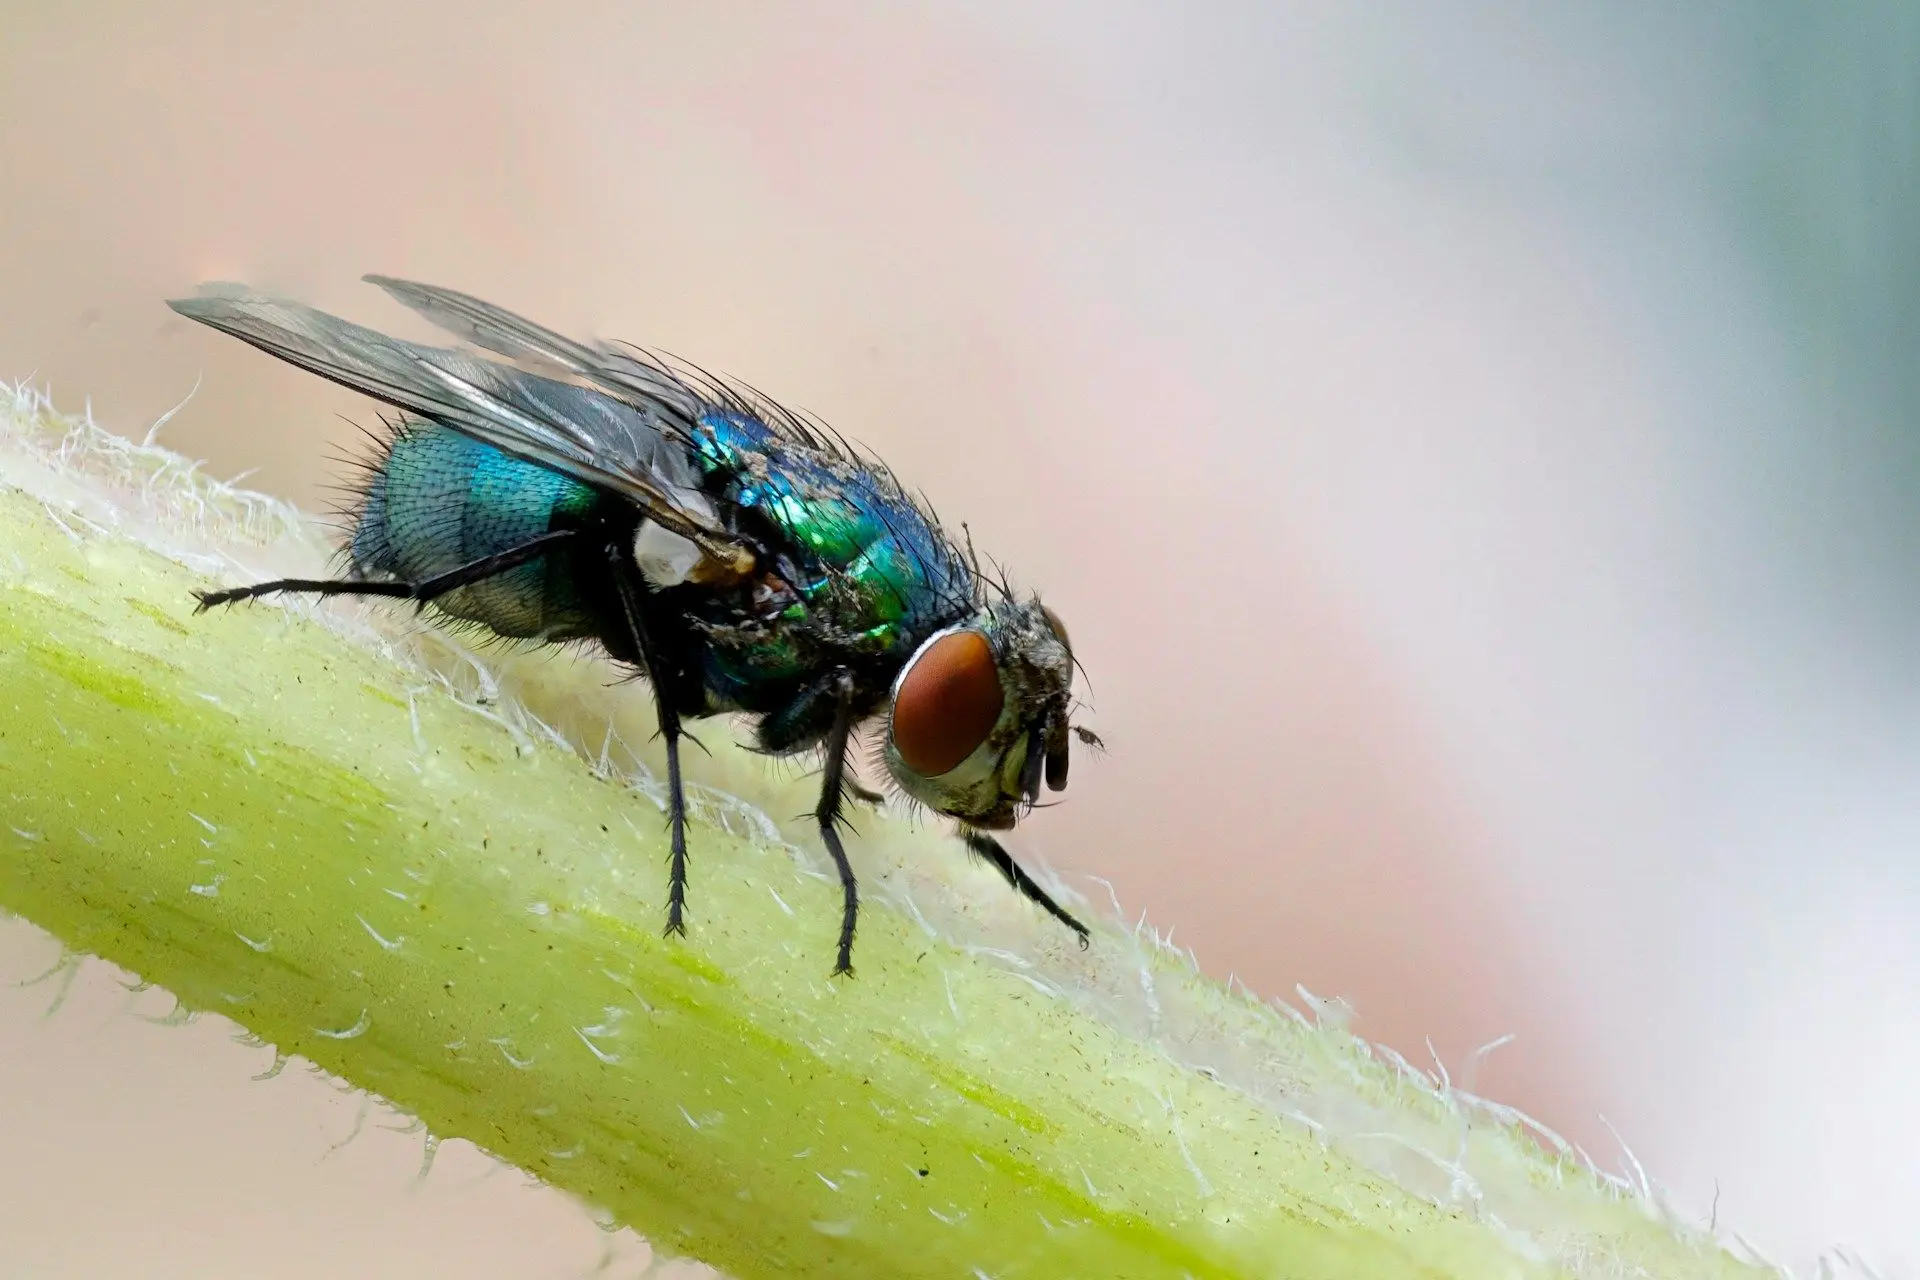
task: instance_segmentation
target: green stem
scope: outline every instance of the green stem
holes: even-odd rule
[[[591,687],[605,674],[580,663],[507,662],[504,689],[485,698],[421,657],[433,648],[354,633],[353,615],[256,606],[194,617],[187,589],[212,581],[180,562],[187,549],[280,532],[257,556],[311,555],[293,523],[179,463],[53,415],[21,395],[1,449],[10,485],[0,496],[0,768],[9,798],[0,841],[0,902],[80,951],[102,956],[413,1114],[607,1210],[655,1242],[740,1277],[1499,1277],[1636,1274],[1723,1278],[1761,1274],[1564,1155],[1548,1154],[1519,1123],[1382,1062],[1358,1041],[1220,988],[1155,939],[1109,923],[1085,956],[941,843],[868,816],[859,856],[869,886],[853,981],[829,980],[838,895],[809,839],[785,843],[749,807],[703,791],[689,939],[663,940],[664,821],[635,766],[589,768],[563,738],[600,750],[612,724],[644,726],[644,699]],[[799,783],[718,744],[709,771],[790,814],[804,809]]]

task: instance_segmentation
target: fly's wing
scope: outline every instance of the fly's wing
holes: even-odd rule
[[[664,407],[676,420],[675,425],[690,430],[705,406],[701,398],[673,374],[624,352],[577,341],[471,295],[422,283],[369,274],[363,278],[458,339],[525,365],[555,371],[594,386],[627,402]]]
[[[461,432],[500,450],[629,498],[660,525],[695,541],[719,566],[744,575],[754,562],[751,550],[724,526],[699,484],[686,444],[688,422],[677,405],[647,398],[637,403],[458,352],[404,342],[298,303],[252,294],[208,294],[168,303],[178,313],[226,333],[308,371]]]

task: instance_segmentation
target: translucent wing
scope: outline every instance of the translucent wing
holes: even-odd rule
[[[439,287],[380,275],[362,277],[450,334],[474,346],[535,368],[563,374],[636,404],[659,406],[690,429],[705,405],[701,397],[671,373],[621,350],[574,340],[474,296]]]
[[[298,303],[249,293],[210,294],[168,303],[176,312],[240,339],[298,367],[461,432],[501,450],[627,497],[645,510],[655,522],[698,543],[710,557],[742,574],[752,565],[752,551],[722,524],[709,499],[701,492],[688,446],[690,400],[672,401],[634,389],[619,397],[458,352],[402,341]],[[524,337],[518,341],[532,353],[541,336],[577,346],[522,321]],[[499,352],[511,342],[504,329],[482,345]],[[565,345],[552,352],[564,365]]]

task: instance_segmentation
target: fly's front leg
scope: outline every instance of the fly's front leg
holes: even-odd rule
[[[633,568],[626,549],[616,544],[606,550],[629,631],[648,674],[648,680],[654,692],[659,729],[664,742],[668,771],[671,864],[667,923],[663,934],[684,936],[688,866],[686,836],[686,809],[679,750],[683,729],[669,689],[670,677],[646,621],[645,594],[648,589]]]
[[[1090,933],[1089,929],[1063,908],[1016,863],[1009,852],[995,839],[978,831],[962,830],[961,839],[970,851],[995,867],[1019,894],[1039,906],[1076,933],[1082,950],[1089,946]]]
[[[846,753],[854,722],[853,702],[854,684],[851,674],[841,671],[834,677],[832,691],[835,702],[835,715],[824,742],[825,760],[820,798],[815,811],[823,842],[834,861],[843,888],[843,912],[834,975],[852,975],[851,952],[858,918],[858,894],[857,881],[842,844],[838,827],[846,794]]]

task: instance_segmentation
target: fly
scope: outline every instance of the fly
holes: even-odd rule
[[[903,796],[953,820],[961,843],[1088,945],[1089,930],[1035,883],[991,833],[1011,828],[1042,792],[1067,786],[1070,741],[1099,741],[1071,722],[1073,659],[1067,629],[1050,609],[983,570],[884,464],[754,391],[622,346],[575,341],[469,295],[386,277],[366,278],[456,338],[466,349],[433,348],[390,337],[297,303],[241,291],[170,302],[173,310],[400,411],[379,455],[366,465],[340,579],[284,579],[197,594],[201,610],[278,592],[393,597],[509,640],[590,643],[649,681],[666,750],[672,853],[665,933],[684,936],[689,867],[679,747],[685,721],[724,714],[749,719],[758,750],[780,756],[819,751],[825,765],[814,818],[844,890],[835,973],[851,973],[859,889],[838,833],[849,797],[878,801],[848,774],[847,756],[864,728],[878,722],[876,764]]]

